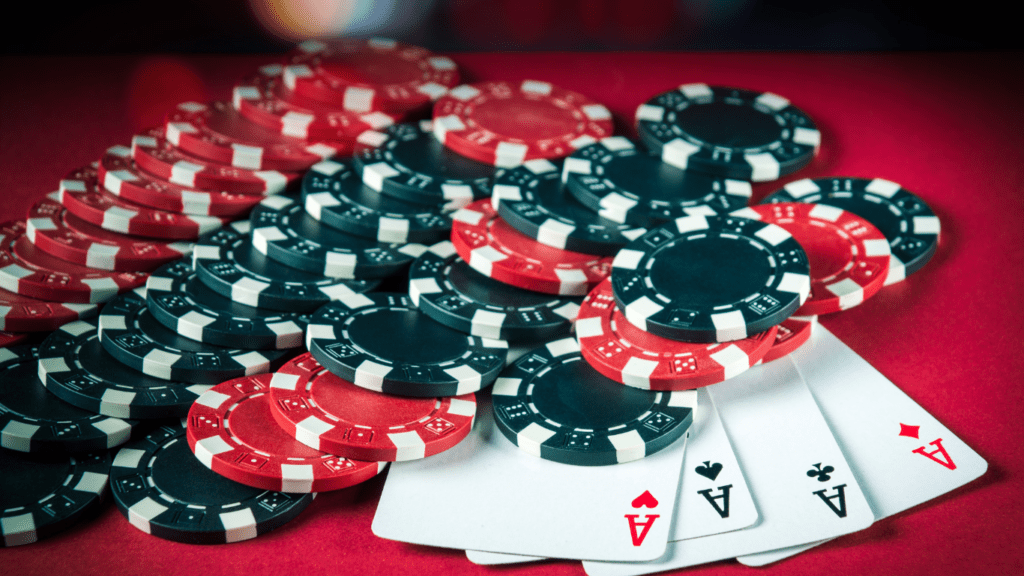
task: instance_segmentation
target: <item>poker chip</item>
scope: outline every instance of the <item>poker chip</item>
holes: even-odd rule
[[[414,262],[409,272],[409,296],[420,310],[434,320],[461,332],[484,338],[512,341],[547,339],[568,335],[579,310],[579,298],[556,296],[521,289],[487,278],[472,269],[458,256],[451,241],[443,241],[431,247]]]
[[[271,411],[279,426],[307,446],[362,461],[405,461],[425,458],[452,448],[470,433],[476,414],[476,397],[471,393],[452,397],[430,398],[412,398],[380,394],[358,387],[323,368],[308,352],[288,363],[272,376],[270,383]]]
[[[137,423],[90,412],[69,404],[47,391],[37,376],[38,347],[16,346],[9,348],[0,348],[0,446],[7,449],[27,453],[60,454],[105,450],[122,444],[129,440],[132,429]]]
[[[286,137],[253,123],[241,116],[228,102],[216,101],[208,105],[194,102],[181,103],[167,117],[165,125],[165,139],[173,145],[191,154],[216,162],[253,171],[269,170],[288,171],[301,171],[324,158],[351,153],[353,145],[350,141],[335,140],[311,142],[300,139]]]
[[[15,333],[3,331],[0,331],[0,348],[7,347],[19,344],[25,341],[28,337],[28,333]]]
[[[767,363],[788,355],[808,341],[817,322],[817,318],[813,316],[809,317],[794,317],[787,319],[780,324],[773,344],[760,362]]]
[[[885,285],[895,284],[922,268],[931,258],[937,250],[941,226],[939,219],[923,200],[896,183],[882,179],[840,178],[823,178],[814,180],[806,179],[793,182],[766,198],[763,203],[790,202],[819,203],[837,207],[865,219],[882,232],[889,243],[892,256]]]
[[[258,195],[193,189],[150,176],[137,168],[131,158],[131,148],[119,145],[108,148],[98,163],[97,178],[105,190],[121,198],[147,208],[151,208],[179,214],[206,216],[236,216],[246,213],[263,198]]]
[[[583,296],[610,273],[613,259],[559,249],[544,245],[514,229],[498,216],[488,200],[480,200],[452,214],[453,225],[452,242],[461,258],[467,262],[471,268],[489,278],[517,287],[550,294]]]
[[[367,462],[354,460],[315,450],[297,441],[282,428],[267,424],[273,421],[269,389],[272,379],[279,375],[262,374],[233,379],[217,385],[199,398],[189,412],[187,423],[187,440],[192,451],[203,464],[220,475],[255,488],[293,493],[309,493],[342,489],[365,481],[379,474],[386,466],[386,462]]]
[[[268,372],[281,364],[289,356],[287,351],[271,350],[261,351],[222,347],[197,342],[169,329],[155,319],[147,308],[146,291],[143,287],[123,294],[106,304],[98,319],[100,340],[104,349],[119,362],[143,374],[164,380],[213,385],[232,378]]]
[[[88,166],[71,172],[59,185],[60,201],[69,212],[85,221],[112,232],[129,235],[172,240],[194,240],[201,234],[222,226],[229,219],[210,216],[192,216],[145,207],[120,198],[97,185],[98,172],[94,166]]]
[[[311,316],[306,336],[306,347],[319,363],[335,374],[357,386],[382,393],[420,397],[455,396],[477,391],[491,384],[504,365],[508,345],[502,341],[467,335],[436,322],[420,312],[407,294],[381,292],[377,293],[345,295],[321,308]]]
[[[231,227],[225,227],[201,239],[193,253],[193,266],[200,281],[219,294],[236,302],[254,307],[285,311],[311,311],[336,298],[337,294],[349,290],[360,293],[373,289],[380,284],[380,280],[343,280],[305,272],[283,265],[268,258],[254,248],[249,235]],[[247,233],[249,222],[232,224],[244,224]]]
[[[865,219],[836,207],[823,204],[774,203],[749,207],[733,212],[733,216],[748,217],[779,226],[793,236],[804,249],[810,264],[811,289],[809,297],[794,314],[815,315],[842,311],[858,305],[881,289],[887,276],[890,259],[890,248],[885,236]]]
[[[481,163],[461,155],[444,146],[433,135],[433,128],[430,120],[417,123],[397,124],[384,131],[385,138],[374,147],[356,151],[352,161],[364,184],[382,194],[410,202],[441,206],[446,210],[458,209],[476,200],[490,196],[496,170],[492,165]]]
[[[109,453],[103,452],[67,457],[42,458],[29,456],[6,450],[0,450],[0,492],[3,496],[0,503],[0,546],[11,547],[30,544],[63,531],[98,510],[107,492],[111,458]]]
[[[781,323],[806,301],[810,288],[808,258],[800,244],[786,231],[773,224],[735,216],[689,216],[652,230],[627,246],[614,259],[611,278],[616,303],[628,321],[644,331],[673,340],[708,343],[741,340]]]
[[[131,289],[145,282],[145,273],[113,272],[89,268],[68,262],[47,254],[35,247],[25,234],[26,228],[24,221],[10,221],[0,225],[0,288],[25,296],[38,299],[66,303],[99,303],[108,300],[120,292]],[[64,304],[65,310],[75,310]]]
[[[724,178],[698,172],[683,170],[639,149],[628,138],[613,136],[576,150],[565,160],[562,177],[566,188],[575,199],[608,220],[650,228],[683,216],[724,214],[747,205],[753,192],[749,182]]]
[[[696,391],[655,392],[622,385],[600,374],[581,358],[579,345],[573,338],[566,338],[552,342],[528,353],[503,371],[493,388],[492,397],[495,420],[498,428],[507,439],[526,453],[551,461],[580,466],[596,466],[630,462],[658,452],[683,436],[692,422],[697,398]]]
[[[191,544],[221,544],[249,540],[283,525],[298,516],[313,500],[314,494],[292,494],[249,487],[223,477],[203,465],[189,449],[183,424],[175,423],[160,428],[141,439],[124,446],[114,457],[110,474],[110,485],[115,503],[123,516],[136,528],[150,535],[169,540]]]
[[[592,291],[583,302],[576,323],[575,330],[583,358],[595,369],[606,377],[625,385],[648,390],[686,390],[718,383],[740,374],[759,362],[774,344],[778,328],[773,326],[762,332],[737,341],[708,344],[687,343],[660,337],[644,331],[629,323],[616,306],[610,280],[605,280]]]
[[[448,237],[451,229],[451,220],[440,207],[411,203],[384,195],[362,184],[350,163],[333,160],[327,160],[313,165],[303,178],[302,196],[306,211],[310,216],[331,227],[347,233],[388,243],[432,243]]]
[[[46,332],[54,330],[66,323],[82,318],[86,318],[96,314],[97,304],[79,304],[50,302],[24,296],[0,288],[0,330],[15,332]]]
[[[38,377],[50,392],[65,402],[93,413],[124,419],[148,419],[184,416],[195,399],[210,387],[155,378],[138,372],[118,361],[106,351],[101,343],[96,319],[71,322],[52,333],[40,344],[39,353]]]
[[[163,325],[181,335],[199,342],[227,347],[253,349],[287,349],[301,346],[308,316],[302,313],[265,310],[237,303],[219,295],[197,279],[195,271],[188,262],[179,261],[165,266],[153,272],[147,282],[147,304],[149,312]]]
[[[191,252],[192,244],[185,242],[163,242],[131,237],[108,231],[87,222],[68,212],[60,202],[60,193],[54,192],[41,198],[29,209],[26,220],[26,236],[36,248],[54,257],[90,268],[119,272],[148,271]]]
[[[528,161],[518,167],[506,170],[496,178],[492,196],[492,204],[502,219],[518,231],[544,244],[555,248],[597,255],[612,256],[631,241],[644,234],[647,230],[605,219],[581,204],[563,190],[561,183],[561,162],[555,163],[544,159]]]
[[[301,204],[285,197],[269,197],[255,208],[250,218],[252,229],[251,242],[257,251],[287,266],[333,278],[349,279],[358,278],[383,278],[401,271],[427,248],[420,244],[388,244],[342,232],[323,225],[306,213]]]
[[[395,122],[394,116],[380,112],[359,113],[345,110],[309,99],[295,98],[293,94],[288,94],[281,80],[283,65],[271,64],[259,68],[258,73],[234,86],[232,104],[241,116],[257,124],[286,136],[310,140],[360,140],[363,134],[370,130],[369,138],[376,138],[372,133],[386,128]]]
[[[641,139],[649,149],[664,161],[680,168],[757,182],[775,180],[807,165],[818,151],[821,137],[813,122],[805,113],[777,94],[693,83],[655,96],[636,110],[637,129]]]
[[[188,154],[164,139],[164,127],[153,127],[132,138],[131,157],[137,167],[147,173],[180,186],[204,190],[223,191],[241,194],[272,195],[282,193],[302,176],[296,172],[283,172],[272,170],[249,170],[228,165],[216,163]]]
[[[565,157],[575,150],[612,134],[614,128],[611,113],[607,108],[578,93],[536,80],[525,80],[519,84],[495,81],[457,86],[436,101],[433,111],[433,127],[435,136],[440,142],[461,154],[481,162],[501,167],[515,167],[530,159]]]
[[[283,80],[286,87],[298,95],[318,100],[350,111],[362,113],[377,111],[403,113],[436,100],[459,81],[458,68],[452,60],[432,53],[426,49],[401,43],[385,38],[339,40],[328,43],[312,40],[301,43],[289,58],[290,65],[283,69]]]

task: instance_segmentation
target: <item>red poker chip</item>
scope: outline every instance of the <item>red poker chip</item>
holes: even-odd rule
[[[771,348],[776,339],[777,326],[741,340],[722,343],[705,344],[676,341],[648,333],[628,322],[616,305],[610,278],[600,283],[583,301],[574,327],[584,359],[599,372],[611,379],[631,387],[659,391],[686,390],[718,383],[742,373],[760,361]]]
[[[273,375],[270,386],[271,407],[275,421],[298,441],[310,447],[362,461],[404,461],[424,458],[452,448],[465,438],[471,430],[476,412],[476,399],[473,393],[441,398],[422,398],[386,395],[359,387],[327,371],[307,352],[287,363]]]
[[[107,149],[99,162],[97,173],[98,180],[107,191],[121,198],[149,208],[184,214],[204,216],[227,216],[236,217],[246,213],[262,200],[265,196],[224,192],[212,192],[188,188],[153,177],[138,169],[132,160],[130,147],[114,146]]]
[[[515,167],[528,160],[565,157],[575,150],[611,135],[614,129],[612,115],[607,108],[578,93],[563,89],[541,81],[525,80],[518,84],[507,82],[488,82],[458,86],[436,101],[433,111],[434,134],[440,142],[459,153],[479,161],[501,167]]]
[[[868,221],[852,213],[829,205],[800,203],[778,203],[752,206],[730,213],[735,216],[750,218],[774,224],[785,230],[805,249],[810,266],[811,288],[809,297],[794,314],[800,316],[813,316],[841,311],[858,305],[879,291],[885,283],[890,263],[890,246],[884,235]]]
[[[144,172],[180,186],[209,191],[223,191],[238,194],[272,195],[282,193],[301,179],[301,173],[270,170],[255,171],[212,162],[186,153],[168,142],[164,137],[163,126],[149,129],[132,138],[131,155],[135,165]]]
[[[60,202],[60,193],[54,192],[38,200],[28,211],[26,223],[26,236],[39,250],[66,261],[92,268],[111,271],[150,271],[166,263],[191,253],[193,245],[186,242],[163,242],[131,237],[111,232],[88,223],[69,213]]]
[[[473,269],[488,277],[513,286],[544,293],[583,296],[611,273],[612,257],[603,257],[563,250],[542,244],[512,228],[499,217],[487,198],[475,202],[453,213],[452,241],[459,255]]]
[[[196,240],[199,235],[219,228],[232,219],[224,217],[186,215],[145,207],[120,198],[98,187],[98,174],[95,165],[74,170],[60,182],[60,201],[69,212],[90,223],[109,231],[122,234],[173,240]]]
[[[315,450],[297,441],[273,423],[269,390],[273,374],[262,374],[232,379],[215,386],[196,399],[189,411],[187,419],[187,442],[199,461],[215,472],[237,482],[260,489],[294,493],[309,493],[342,489],[365,481],[377,475],[386,467],[386,463],[357,461]]]
[[[79,319],[91,317],[96,314],[98,306],[94,304],[80,304],[51,302],[25,296],[5,290],[0,289],[0,330],[15,332],[47,332],[55,330],[65,324]]]
[[[817,322],[815,315],[808,317],[791,317],[781,323],[778,328],[773,345],[765,355],[761,362],[766,363],[773,361],[788,355],[808,341]]]
[[[382,38],[340,40],[328,43],[313,40],[299,44],[283,71],[283,80],[287,88],[302,97],[314,99],[352,112],[363,113],[378,111],[393,113],[403,113],[436,100],[459,82],[458,68],[450,58],[439,56],[425,49]]]
[[[283,135],[308,140],[349,140],[364,141],[371,146],[377,146],[386,136],[377,132],[396,123],[396,117],[382,112],[356,113],[288,94],[281,81],[282,65],[272,64],[259,68],[259,73],[234,86],[232,102],[233,106],[242,116],[251,121]]]
[[[121,292],[135,288],[145,283],[148,274],[133,272],[108,272],[85,267],[65,261],[45,253],[34,246],[25,235],[26,225],[21,221],[8,221],[0,226],[0,288],[26,296],[55,302],[92,303],[104,302]]]
[[[327,157],[351,154],[354,142],[339,140],[308,142],[300,139],[283,136],[247,120],[239,114],[229,103],[217,101],[208,105],[192,102],[181,103],[167,117],[165,125],[165,139],[173,145],[187,152],[212,161],[250,170],[302,171]]]
[[[8,347],[19,344],[26,340],[29,334],[23,333],[15,333],[0,331],[0,348]]]

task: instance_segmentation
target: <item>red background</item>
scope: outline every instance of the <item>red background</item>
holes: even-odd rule
[[[766,574],[1017,574],[1024,573],[1024,495],[1022,491],[1024,428],[1021,421],[1024,318],[1021,277],[1024,266],[1024,81],[1019,71],[1020,54],[533,53],[535,54],[454,54],[468,81],[537,79],[554,82],[605,103],[617,116],[620,133],[631,133],[629,120],[636,106],[654,94],[687,82],[699,81],[781,93],[808,113],[823,132],[822,152],[810,167],[789,179],[837,175],[886,178],[898,182],[925,199],[942,220],[942,237],[936,257],[921,271],[856,308],[821,321],[989,461],[987,475],[964,488],[867,529],[762,570]],[[21,218],[35,197],[54,190],[63,174],[98,157],[107,146],[129,143],[131,135],[181,99],[229,98],[231,84],[266,57],[122,57],[0,58],[0,177],[4,218]],[[551,562],[499,569],[474,566],[460,551],[406,545],[373,537],[370,526],[382,477],[348,490],[321,495],[298,520],[257,540],[226,546],[187,546],[150,537],[130,526],[112,505],[92,521],[41,543],[0,551],[0,574],[194,573],[208,575],[246,572],[374,574],[583,574],[579,563]],[[750,573],[753,569],[728,561],[685,571],[709,575]],[[755,186],[755,201],[778,187],[781,182]]]

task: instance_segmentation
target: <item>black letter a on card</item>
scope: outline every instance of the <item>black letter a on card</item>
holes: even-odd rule
[[[719,487],[721,494],[718,496],[711,496],[712,489],[708,489],[697,492],[702,495],[711,505],[720,516],[723,519],[729,517],[729,496],[732,484]],[[721,501],[721,507],[718,502],[719,498]]]
[[[847,514],[845,498],[845,484],[834,487],[837,493],[832,496],[826,496],[826,490],[823,489],[812,493],[820,497],[839,518],[845,518]],[[833,501],[833,500],[838,501],[838,508]]]

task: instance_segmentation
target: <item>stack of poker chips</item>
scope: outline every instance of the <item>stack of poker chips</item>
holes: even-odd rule
[[[233,542],[257,536],[297,516],[318,492],[351,486],[380,474],[387,462],[429,457],[455,446],[472,432],[478,391],[493,395],[496,425],[508,439],[534,455],[572,465],[607,465],[655,453],[685,435],[695,407],[686,394],[790,352],[809,337],[815,315],[846,309],[924,265],[936,248],[939,224],[921,200],[888,181],[838,178],[792,182],[761,206],[748,207],[752,182],[776,179],[809,163],[818,145],[813,123],[779,96],[692,84],[653,99],[637,112],[641,145],[614,135],[610,111],[582,95],[539,81],[459,84],[453,61],[391,40],[302,43],[283,63],[265,66],[236,86],[231,102],[183,103],[161,125],[107,150],[96,164],[72,171],[55,192],[36,203],[26,222],[5,224],[0,285],[11,291],[4,330],[53,332],[39,347],[3,348],[3,456],[26,474],[48,465],[56,478],[79,473],[82,495],[55,484],[55,492],[83,504],[51,519],[42,498],[4,526],[7,545],[31,542],[63,528],[92,508],[109,487],[121,512],[147,534],[188,542]],[[567,403],[541,415],[532,395],[551,395],[555,387],[577,387],[613,421],[621,398],[673,416],[656,434],[627,416],[617,425],[637,432],[628,446],[604,436],[584,449],[559,450],[567,435],[596,428]],[[760,129],[749,146],[728,151],[689,127],[709,122]],[[374,78],[380,59],[414,65],[409,78]],[[121,448],[144,419],[160,426]],[[196,504],[215,484],[224,502]],[[758,114],[792,123],[767,129]],[[834,247],[843,242],[858,249],[840,254]],[[745,103],[722,107],[723,97]]]

